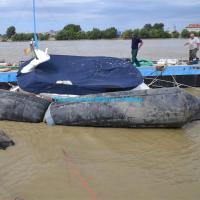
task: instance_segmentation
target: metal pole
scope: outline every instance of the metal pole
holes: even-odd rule
[[[35,0],[33,0],[33,13],[34,27],[34,36],[35,48],[38,49],[38,42],[36,28],[36,16],[35,12],[36,14],[35,4]]]

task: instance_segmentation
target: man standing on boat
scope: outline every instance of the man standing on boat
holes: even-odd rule
[[[137,61],[137,56],[139,49],[143,46],[143,42],[137,35],[133,34],[132,37],[132,63],[134,66],[134,62],[139,68],[140,64],[138,60]]]
[[[191,65],[194,60],[198,61],[200,59],[197,57],[197,53],[198,51],[200,46],[200,42],[197,36],[196,38],[193,32],[192,34],[191,32],[190,37],[190,38],[188,42],[184,44],[186,45],[184,46],[189,45],[189,62]]]

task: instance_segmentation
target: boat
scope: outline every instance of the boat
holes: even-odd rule
[[[17,76],[17,82],[20,88],[24,91],[37,94],[44,93],[76,95],[80,95],[95,94],[109,92],[129,90],[136,88],[143,83],[143,79],[138,69],[132,67],[131,63],[127,62],[122,59],[109,57],[90,57],[78,56],[56,55],[50,55],[50,59],[48,61],[40,63],[40,64],[28,73],[24,72],[29,67],[32,60],[27,61],[21,66]]]
[[[0,62],[0,89],[4,89],[8,90],[13,86],[11,85],[16,85],[17,80],[16,76],[17,74],[18,69],[19,71],[19,67],[18,65],[4,62],[1,62],[1,59]]]
[[[12,88],[12,85],[16,85],[17,83],[17,76],[16,78],[17,74],[17,71],[11,71],[9,72],[0,72],[0,89],[3,89],[8,90]]]
[[[138,67],[139,70],[144,78],[144,82],[148,85],[149,85],[153,88],[168,87],[177,87],[177,86],[182,88],[193,87],[200,87],[200,65],[199,63],[193,64],[188,64],[185,62],[181,63],[174,62],[167,64],[163,63],[159,64],[156,63],[152,66],[144,66]],[[175,60],[174,58],[172,61]]]
[[[185,64],[183,65],[158,66],[157,66],[156,64],[152,66],[142,66],[137,68],[143,76],[145,84],[150,85],[151,88],[170,87],[177,87],[177,86],[182,88],[195,87],[200,87],[200,64],[190,65]],[[17,69],[6,72],[0,72],[0,88],[3,89],[8,89],[10,88],[10,84],[15,85],[16,85],[17,81]]]

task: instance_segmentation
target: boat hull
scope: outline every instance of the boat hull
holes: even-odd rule
[[[184,88],[189,87],[200,87],[200,65],[189,65],[187,66],[169,66],[165,67],[162,71],[157,70],[155,66],[143,67],[138,68],[144,78],[146,84],[151,84],[154,79],[154,83],[150,86],[152,87],[174,87],[178,83],[180,87]],[[156,82],[155,80],[156,78],[157,80]]]
[[[139,91],[131,91],[107,93],[96,95],[89,95],[77,98],[67,98],[59,101],[63,103],[52,103],[45,115],[45,120],[49,125],[58,124],[56,125],[79,126],[106,127],[134,128],[132,127],[180,127],[187,123],[197,118],[200,108],[200,100],[196,97],[195,97],[181,89],[177,88],[170,88],[166,89],[154,89]]]
[[[159,79],[154,83],[151,86],[151,88],[170,87],[176,87],[177,85],[182,88],[193,87],[200,87],[200,75],[174,75],[173,77],[171,76],[160,76],[156,78]],[[144,77],[144,82],[148,85],[152,83],[152,82],[156,77],[152,77],[151,76],[147,77]]]

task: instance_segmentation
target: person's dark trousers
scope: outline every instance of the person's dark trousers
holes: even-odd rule
[[[132,62],[133,66],[135,63],[137,67],[138,66],[139,68],[140,64],[139,61],[137,59],[138,49],[132,49]]]
[[[189,51],[189,61],[191,62],[195,59],[199,60],[199,58],[197,56],[198,49],[196,48],[194,49]]]

